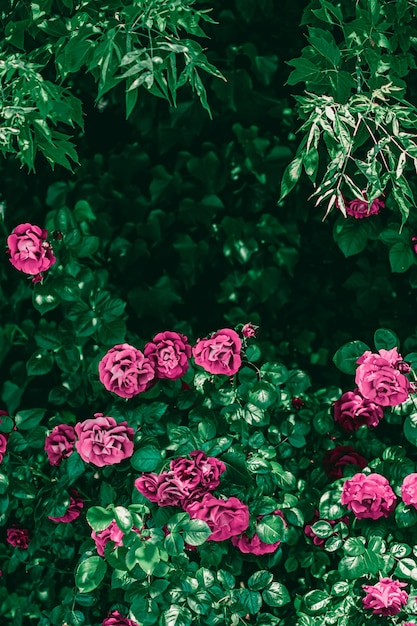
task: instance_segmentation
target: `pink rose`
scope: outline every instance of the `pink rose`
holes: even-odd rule
[[[58,466],[61,464],[62,460],[68,457],[73,453],[76,437],[74,428],[72,426],[65,424],[56,425],[51,432],[46,438],[44,448],[47,454],[49,462],[52,466]]]
[[[168,472],[163,472],[160,476],[161,481],[157,493],[158,500],[157,501],[159,506],[180,506],[184,507],[188,500],[192,497],[193,500],[199,499],[205,492],[200,488],[190,486],[190,482],[183,482],[174,472],[170,471]]]
[[[323,457],[323,466],[326,473],[329,478],[338,479],[343,476],[343,470],[346,465],[354,465],[362,469],[367,465],[367,460],[357,452],[350,446],[336,446],[334,449],[326,451]]]
[[[271,544],[268,544],[262,541],[256,531],[251,538],[244,532],[239,537],[233,536],[231,539],[232,544],[236,547],[243,553],[250,553],[256,555],[262,555],[275,552],[279,546],[281,542],[280,540]],[[272,513],[282,518],[286,527],[288,526],[284,518],[282,511],[277,510]],[[257,517],[257,522],[261,520],[265,515],[261,515]]]
[[[48,270],[56,261],[52,248],[46,240],[48,235],[48,231],[29,223],[25,223],[17,226],[7,240],[8,251],[10,255],[10,262],[16,269],[30,275],[36,276],[41,272]]]
[[[223,541],[241,533],[246,530],[249,524],[249,508],[234,496],[226,500],[217,499],[210,494],[205,494],[202,500],[188,505],[185,510],[189,513],[191,518],[196,519],[200,519],[206,522],[210,528],[212,532],[208,539],[214,541]]]
[[[259,326],[255,326],[251,323],[247,323],[243,326],[242,331],[242,335],[247,338],[252,338],[256,336],[258,327]]]
[[[223,462],[215,457],[207,457],[205,453],[201,450],[197,450],[189,453],[200,473],[200,483],[203,489],[211,491],[220,485],[220,475],[226,471],[226,467]]]
[[[387,479],[382,475],[375,473],[367,475],[362,473],[358,473],[344,482],[341,498],[341,503],[349,508],[358,519],[362,519],[369,518],[375,520],[384,517],[388,517],[390,513],[394,510],[396,503],[396,497]]]
[[[370,215],[374,215],[379,213],[381,208],[385,208],[385,204],[383,200],[379,198],[375,199],[370,206],[368,200],[366,199],[366,195],[365,191],[362,191],[363,197],[361,198],[354,199],[350,201],[345,201],[345,205],[346,213],[356,219],[360,219],[369,217]],[[336,202],[336,206],[340,208],[339,202]]]
[[[234,330],[225,328],[218,331],[208,338],[198,341],[196,345],[193,349],[193,354],[196,364],[199,365],[208,372],[214,374],[223,374],[229,376],[235,374],[239,369],[241,365],[241,358],[240,354],[241,348],[241,341],[238,335]]]
[[[278,548],[281,542],[279,541],[272,544],[267,544],[261,540],[256,532],[250,539],[246,533],[244,533],[238,537],[234,536],[231,539],[232,544],[236,547],[243,553],[247,554],[248,553],[256,555],[262,555],[271,553],[275,552]]]
[[[6,532],[6,541],[11,545],[18,548],[23,549],[27,549],[29,544],[29,534],[27,529],[18,528],[14,526],[7,529]]]
[[[102,626],[139,626],[137,623],[130,619],[122,616],[119,611],[116,610],[109,613],[107,617],[102,621]]]
[[[152,362],[141,351],[126,343],[113,346],[99,362],[99,376],[100,380],[107,390],[123,398],[131,398],[149,389],[155,381],[155,371]]]
[[[123,531],[119,529],[115,520],[113,520],[108,527],[103,530],[96,533],[93,529],[91,536],[95,541],[97,553],[101,556],[104,556],[105,547],[109,541],[115,542],[115,547],[122,545],[122,540],[124,535]]]
[[[398,353],[396,347],[392,350],[381,350],[376,354],[367,351],[356,361],[359,365],[356,371],[355,381],[362,396],[382,406],[396,406],[407,400],[409,393],[409,381],[395,366],[402,361],[402,357]]]
[[[7,435],[3,433],[0,433],[0,463],[2,463],[4,456],[6,452],[7,446]]]
[[[395,615],[401,611],[402,606],[406,604],[408,599],[408,593],[401,589],[407,586],[407,583],[397,581],[390,578],[381,578],[379,582],[374,585],[362,585],[367,594],[362,601],[365,609],[373,609],[373,613],[385,616],[390,616]]]
[[[191,357],[191,347],[186,336],[172,331],[167,331],[157,334],[152,341],[145,345],[144,354],[151,362],[158,378],[175,380],[183,376],[188,369],[189,365],[188,359]]]
[[[162,481],[162,476],[152,473],[146,473],[139,478],[135,480],[135,486],[138,490],[138,491],[152,502],[158,502],[158,489]]]
[[[66,512],[63,516],[57,517],[47,516],[51,521],[65,523],[69,523],[73,521],[78,518],[84,506],[84,503],[80,496],[78,492],[75,489],[71,491],[70,498],[70,503]]]
[[[382,407],[372,401],[365,398],[356,390],[345,392],[334,404],[334,420],[346,431],[351,432],[359,429],[361,425],[366,425],[368,428],[377,426],[380,420],[384,417],[384,413]]]
[[[175,478],[181,481],[181,483],[187,486],[188,490],[192,490],[201,483],[201,471],[194,460],[181,457],[170,461],[170,470]]]
[[[75,430],[78,440],[75,445],[77,450],[81,457],[85,462],[94,464],[98,467],[109,465],[117,464],[132,456],[134,447],[133,442],[134,432],[133,428],[129,427],[125,421],[118,424],[114,418],[105,416],[100,413],[95,413],[93,419],[88,419],[75,425]]]
[[[402,484],[401,489],[402,498],[405,504],[410,505],[417,509],[417,473],[413,473],[406,476]]]
[[[320,518],[317,508],[314,513],[314,516],[310,523],[305,525],[304,530],[305,535],[311,539],[315,545],[319,546],[323,546],[327,540],[326,538],[321,538],[316,535],[312,528],[313,525],[318,521],[325,521],[333,527],[338,523],[341,522],[345,523],[347,525],[349,522],[349,518],[347,515],[337,519],[333,520],[326,519]],[[334,536],[338,533],[334,533],[330,536]]]

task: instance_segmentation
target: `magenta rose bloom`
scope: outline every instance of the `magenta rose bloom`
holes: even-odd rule
[[[48,231],[29,223],[25,223],[17,226],[7,240],[8,251],[10,255],[10,262],[16,269],[30,275],[36,276],[42,272],[48,270],[56,261],[52,248],[46,240],[48,235]]]
[[[367,475],[362,473],[358,473],[344,482],[341,498],[341,503],[351,510],[358,519],[362,519],[369,518],[375,520],[384,517],[388,517],[390,513],[394,510],[396,503],[396,497],[387,479],[382,475],[375,473]]]
[[[99,377],[101,382],[107,390],[123,398],[131,398],[149,389],[155,381],[155,371],[152,362],[141,351],[126,343],[113,346],[99,362]]]
[[[71,455],[73,451],[76,438],[75,431],[72,426],[65,424],[56,425],[51,432],[46,438],[44,448],[47,454],[49,462],[52,466],[59,466],[63,460]]]
[[[356,371],[355,381],[362,396],[382,406],[396,406],[407,400],[409,393],[409,380],[395,367],[402,361],[402,357],[398,353],[396,348],[389,350],[379,350],[378,355],[367,351],[356,361],[359,365]]]
[[[113,541],[115,543],[115,547],[122,545],[124,535],[123,531],[119,529],[115,520],[113,520],[108,527],[103,530],[96,533],[93,529],[91,536],[95,541],[97,553],[101,556],[104,556],[104,551],[105,547],[109,541]]]
[[[172,331],[166,331],[158,334],[149,343],[145,345],[144,354],[152,362],[157,377],[163,379],[169,379],[173,380],[182,377],[188,369],[189,365],[188,359],[191,357],[191,347],[186,336]]]
[[[252,338],[256,336],[258,327],[253,325],[252,323],[248,323],[243,326],[242,331],[242,335],[247,338]]]
[[[205,453],[199,449],[190,453],[193,460],[200,473],[200,484],[202,488],[208,491],[214,490],[220,483],[220,475],[225,472],[226,468],[225,464],[220,460],[215,457],[207,457]]]
[[[354,465],[362,469],[367,465],[367,460],[357,452],[350,446],[336,446],[334,449],[326,451],[323,457],[323,467],[328,477],[336,480],[343,476],[343,470],[346,465]]]
[[[199,365],[208,372],[214,374],[221,374],[229,376],[235,374],[239,369],[241,365],[241,358],[240,354],[241,348],[241,341],[238,335],[234,330],[225,328],[218,331],[208,338],[201,340],[193,347],[193,354],[196,364]]]
[[[246,533],[244,533],[238,537],[234,536],[231,539],[232,544],[236,547],[243,553],[247,554],[248,553],[261,556],[262,555],[271,553],[275,552],[278,548],[281,542],[279,541],[272,544],[267,544],[261,540],[256,532],[250,539]]]
[[[122,616],[119,611],[116,610],[109,613],[107,617],[102,621],[102,626],[139,626],[137,623],[130,619]]]
[[[133,442],[134,432],[133,428],[129,427],[126,422],[117,423],[114,418],[105,416],[100,413],[95,413],[93,418],[86,420],[75,425],[75,431],[78,439],[75,445],[78,452],[83,460],[88,463],[91,463],[99,467],[121,463],[123,460],[132,456],[134,447]]]
[[[7,435],[3,433],[0,433],[0,463],[2,463],[4,456],[6,452],[7,446]]]
[[[379,213],[381,208],[385,207],[384,201],[377,197],[370,206],[368,202],[364,197],[364,199],[358,198],[345,203],[346,213],[356,219],[360,219],[375,215]]]
[[[163,479],[162,476],[164,475],[159,476],[154,473],[146,473],[139,478],[135,480],[135,486],[138,490],[138,491],[152,502],[158,502],[158,489]]]
[[[18,528],[14,526],[7,529],[6,532],[6,541],[11,545],[18,548],[23,549],[27,549],[29,544],[29,534],[27,529]]]
[[[403,606],[407,603],[408,595],[402,588],[407,586],[407,583],[394,580],[390,578],[381,578],[377,584],[373,585],[362,585],[367,594],[362,601],[365,609],[373,609],[373,613],[385,616],[393,616],[400,612]]]
[[[78,492],[75,489],[70,492],[70,503],[66,512],[63,516],[57,517],[47,516],[51,521],[65,523],[69,523],[73,521],[78,518],[84,506],[84,503]]]
[[[407,476],[406,476],[402,484],[401,489],[402,498],[405,504],[413,506],[415,508],[417,508],[417,473],[413,473]]]
[[[194,502],[188,505],[185,510],[189,513],[191,518],[203,520],[208,524],[212,532],[208,539],[214,541],[223,541],[239,534],[246,530],[249,524],[249,511],[247,506],[234,496],[225,500],[218,499],[210,494],[205,494],[203,498],[200,502]]]
[[[365,398],[356,390],[345,392],[334,404],[334,420],[346,431],[351,432],[359,429],[363,425],[369,427],[376,427],[384,415],[382,407],[372,401]]]

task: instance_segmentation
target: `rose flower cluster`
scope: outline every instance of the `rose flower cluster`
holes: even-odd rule
[[[181,378],[187,371],[189,367],[189,360],[193,354],[195,363],[211,374],[221,374],[230,376],[236,373],[241,365],[241,358],[240,354],[242,345],[239,335],[232,329],[225,328],[218,331],[207,338],[198,340],[195,346],[191,347],[186,336],[173,331],[165,331],[157,334],[151,342],[147,343],[142,351],[127,343],[116,345],[107,352],[99,363],[99,377],[101,382],[107,390],[123,398],[129,399],[147,390],[159,379],[175,380]]]
[[[158,475],[154,473],[145,473],[135,481],[135,486],[139,492],[152,502],[156,503],[160,506],[179,506],[193,518],[206,521],[212,532],[208,540],[221,541],[236,536],[246,530],[249,524],[249,509],[237,498],[231,497],[226,500],[215,498],[211,493],[220,483],[220,477],[226,468],[222,461],[214,457],[207,457],[204,452],[197,450],[189,454],[190,458],[181,457],[170,461],[169,470]]]
[[[406,401],[409,395],[410,385],[409,381],[405,374],[409,369],[408,364],[404,362],[396,347],[390,350],[380,349],[377,354],[367,350],[357,361],[358,365],[355,378],[357,389],[345,392],[334,404],[334,419],[343,429],[349,432],[358,430],[360,426],[375,427],[383,417],[383,407],[396,406]]]

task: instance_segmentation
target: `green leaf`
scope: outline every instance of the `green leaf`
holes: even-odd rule
[[[347,218],[340,221],[336,222],[333,231],[333,237],[339,247],[346,258],[360,253],[366,248],[368,240],[368,227],[354,219]]]
[[[42,315],[56,308],[61,303],[61,299],[55,291],[50,280],[46,280],[44,284],[38,283],[34,285],[32,296],[32,302],[35,309]]]
[[[162,612],[159,622],[160,626],[190,626],[192,623],[192,615],[190,611],[185,607],[180,606],[175,604],[172,604],[169,609]]]
[[[338,568],[341,577],[346,579],[353,580],[360,578],[364,575],[368,573],[368,567],[364,555],[360,555],[358,556],[349,556],[343,557],[339,563]]]
[[[18,429],[23,430],[31,430],[41,422],[47,410],[37,408],[20,411],[18,412],[15,418],[15,423]]]
[[[283,606],[291,601],[289,593],[286,587],[282,583],[276,582],[272,582],[269,587],[262,592],[262,597],[266,604],[272,607],[279,607]]]
[[[114,513],[102,507],[98,506],[92,506],[87,512],[86,516],[88,524],[92,527],[95,532],[101,531],[107,528],[114,519],[115,517]]]
[[[262,598],[260,593],[246,589],[241,589],[239,593],[239,603],[244,611],[250,615],[254,615],[260,611],[262,604]]]
[[[395,520],[399,528],[408,528],[413,526],[417,524],[417,511],[412,505],[407,505],[403,502],[399,502],[395,510]]]
[[[388,329],[384,328],[380,328],[375,331],[374,336],[374,345],[377,350],[383,349],[390,350],[396,347],[399,348],[400,344],[398,336],[392,331]]]
[[[249,399],[251,403],[262,409],[266,409],[277,402],[278,398],[278,394],[274,385],[265,381],[261,381],[258,385],[249,392]]]
[[[278,515],[267,515],[260,520],[257,526],[256,531],[259,537],[264,543],[271,544],[281,540],[285,534],[286,529],[284,520]]]
[[[117,524],[119,528],[125,532],[129,532],[133,526],[133,522],[132,515],[129,510],[124,507],[120,506],[116,506],[114,509],[114,516]]]
[[[83,560],[77,568],[75,578],[76,584],[80,592],[85,593],[89,593],[98,587],[103,580],[107,570],[107,564],[100,556],[93,556]]]
[[[273,574],[266,570],[259,570],[249,577],[248,582],[248,588],[254,591],[258,591],[264,588],[272,582],[273,578]]]
[[[301,175],[303,159],[302,156],[296,156],[293,160],[286,168],[283,174],[281,184],[281,188],[279,201],[286,197],[295,186],[299,180]]]
[[[289,65],[295,68],[291,73],[288,79],[286,84],[290,85],[294,85],[300,82],[314,82],[320,79],[320,71],[317,65],[305,58],[301,57],[285,62]]]
[[[159,449],[155,446],[151,444],[147,444],[138,450],[134,453],[130,460],[132,467],[138,471],[145,472],[150,472],[154,471],[158,467],[162,460],[162,455]]]
[[[417,446],[417,413],[415,412],[405,418],[403,427],[404,435],[409,442],[415,446]]]
[[[190,519],[183,524],[183,537],[185,542],[193,546],[198,546],[203,544],[208,538],[212,533],[207,523],[202,520],[198,519]]]
[[[326,591],[318,590],[312,590],[305,595],[303,599],[303,604],[307,613],[311,615],[323,614],[331,600],[331,596]]]
[[[333,528],[330,524],[329,522],[323,521],[316,521],[311,527],[311,529],[317,537],[326,539],[331,536],[334,532]]]
[[[54,356],[52,353],[46,352],[43,350],[36,350],[31,356],[27,362],[26,365],[27,374],[34,376],[44,375],[48,373],[52,370],[54,363]]]
[[[336,352],[333,358],[333,361],[337,368],[344,373],[349,374],[355,374],[357,365],[357,360],[365,351],[369,351],[371,349],[365,343],[356,340],[343,345]]]
[[[403,273],[407,271],[413,264],[414,260],[414,255],[408,243],[398,242],[391,247],[389,251],[389,259],[392,272],[399,273]]]

